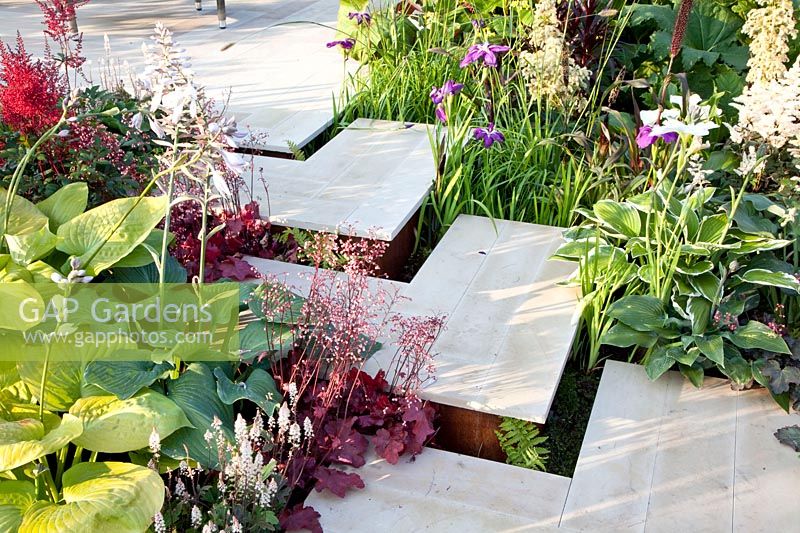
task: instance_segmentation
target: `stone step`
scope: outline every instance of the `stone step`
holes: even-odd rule
[[[433,346],[436,367],[435,380],[426,383],[420,393],[421,397],[439,403],[494,415],[514,417],[540,423],[545,422],[567,358],[576,327],[572,319],[577,305],[576,290],[555,285],[568,276],[574,267],[568,263],[548,260],[561,241],[561,228],[460,215],[411,282],[405,283],[377,279],[373,281],[392,293],[398,289],[401,297],[391,312],[403,315],[445,315],[446,327]],[[312,268],[256,258],[247,258],[261,273],[279,276],[302,291],[307,290]],[[374,372],[381,368],[388,369],[395,351],[391,339],[380,339],[385,347],[366,362],[366,370]]]
[[[570,483],[568,478],[429,448],[411,461],[402,456],[396,465],[388,464],[385,460],[372,456],[364,467],[354,470],[365,482],[365,489],[350,491],[343,500],[327,491],[321,493],[313,492],[305,502],[321,514],[320,524],[326,533],[372,533],[378,531],[412,532],[427,531],[441,533],[543,531],[556,531]]]
[[[800,423],[800,415],[784,413],[764,390],[732,391],[727,381],[707,377],[701,389],[696,389],[677,372],[671,372],[652,383],[641,366],[608,361],[605,367],[560,525],[578,531],[693,531],[716,532],[745,531],[799,531],[800,524],[800,463],[795,452],[775,440],[773,433],[780,427]]]
[[[248,183],[249,191],[262,207],[262,213],[278,225],[310,230],[339,232],[360,237],[371,237],[386,241],[394,240],[418,209],[430,191],[436,172],[427,125],[364,119],[358,119],[305,161],[256,156],[253,160],[253,176]],[[242,192],[243,200],[249,201],[250,194]]]

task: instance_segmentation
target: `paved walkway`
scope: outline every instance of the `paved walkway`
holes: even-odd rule
[[[242,126],[250,126],[254,132],[253,145],[268,150],[288,152],[287,139],[302,147],[332,122],[334,97],[338,97],[347,68],[352,72],[357,66],[352,60],[346,63],[340,52],[325,46],[334,36],[339,0],[227,0],[228,29],[218,30],[215,2],[205,0],[203,11],[195,11],[193,0],[93,0],[78,10],[78,24],[83,33],[85,54],[95,70],[104,54],[103,34],[108,34],[114,55],[137,70],[142,66],[140,44],[150,36],[155,22],[161,21],[175,33],[175,38],[193,59],[192,66],[199,81],[209,89],[209,93],[221,97],[230,92],[230,111],[239,119]],[[23,36],[30,53],[41,53],[43,42],[40,10],[32,0],[0,0],[0,39],[11,43],[18,29]]]

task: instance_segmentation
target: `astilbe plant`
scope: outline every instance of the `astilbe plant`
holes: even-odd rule
[[[37,136],[50,127],[57,123],[61,116],[62,111],[59,103],[64,94],[65,85],[55,65],[51,62],[33,59],[26,51],[22,37],[18,33],[15,51],[8,45],[0,43],[0,117],[7,126],[27,137]]]

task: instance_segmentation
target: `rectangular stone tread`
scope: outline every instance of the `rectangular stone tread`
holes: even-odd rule
[[[570,483],[568,478],[434,449],[427,448],[411,461],[405,456],[394,466],[372,454],[365,466],[354,470],[365,482],[365,489],[350,491],[343,500],[327,491],[321,493],[313,492],[305,502],[321,514],[321,524],[325,533],[372,533],[377,531],[428,532],[447,533],[517,531],[554,531],[558,523]]]
[[[642,366],[608,361],[605,367],[567,500],[561,526],[580,531],[645,531],[662,532],[685,531],[723,532],[738,531],[800,531],[800,463],[795,452],[775,439],[773,433],[780,427],[800,423],[800,415],[783,413],[765,390],[732,391],[727,380],[706,378],[701,389],[697,389],[677,372],[669,372],[653,383],[649,380]]]

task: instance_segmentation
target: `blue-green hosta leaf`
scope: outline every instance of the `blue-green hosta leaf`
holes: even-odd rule
[[[627,203],[610,200],[601,200],[594,205],[593,210],[595,214],[602,223],[616,232],[629,238],[638,236],[641,229],[641,220],[639,211],[632,205]]]
[[[263,322],[263,320],[258,320],[248,324],[239,334],[239,341],[242,358],[247,360],[261,355],[265,353],[272,353],[285,354],[292,346],[295,334],[293,326],[289,325]]]
[[[0,420],[0,471],[4,472],[22,466],[48,454],[59,450],[82,433],[82,424],[80,420],[66,413],[60,424],[49,430],[39,419],[27,418],[19,420],[6,421]]]
[[[793,275],[783,272],[774,272],[764,269],[752,269],[739,276],[742,280],[753,284],[777,287],[793,290],[800,293],[800,281]]]
[[[725,364],[724,347],[724,342],[722,337],[718,335],[712,335],[708,336],[696,336],[692,338],[694,342],[704,356],[718,365],[724,368]]]
[[[163,395],[151,390],[146,390],[132,398],[121,400],[114,396],[92,396],[79,399],[70,410],[71,414],[81,419],[84,425],[84,430],[81,436],[74,440],[75,444],[88,450],[109,453],[123,453],[147,447],[154,428],[163,440],[177,430],[191,425],[185,414],[175,402]]]
[[[17,531],[24,514],[37,499],[35,487],[30,481],[15,481],[0,481],[0,531],[12,533]]]
[[[663,327],[667,319],[667,314],[661,301],[657,298],[649,296],[632,295],[626,296],[614,302],[607,311],[609,316],[616,319],[630,327],[638,331],[648,332],[655,328],[659,328]]]
[[[112,275],[107,278],[105,282],[114,283],[134,283],[153,284],[159,282],[159,272],[154,261],[144,266],[132,267],[121,267],[117,266],[113,268]],[[165,278],[165,283],[186,283],[188,277],[186,269],[172,256],[168,256],[166,261]]]
[[[86,270],[91,274],[96,274],[114,265],[129,254],[148,237],[163,217],[167,202],[167,197],[117,199],[90,210],[76,217],[59,227],[57,248],[66,254],[80,257]],[[121,226],[114,231],[114,227],[125,218]]]
[[[776,431],[774,435],[778,440],[780,442],[792,448],[796,452],[800,452],[800,425],[794,425],[781,428]]]
[[[64,186],[47,198],[36,205],[48,218],[50,230],[54,232],[63,224],[83,213],[87,209],[89,192],[88,185],[84,182],[73,182]]]
[[[667,355],[668,349],[674,347],[674,345],[669,346],[660,346],[651,352],[647,358],[645,365],[645,369],[648,376],[652,381],[656,380],[671,368],[675,364],[675,360]]]
[[[303,309],[306,299],[296,294],[281,284],[269,283],[264,283],[254,290],[248,303],[248,307],[256,317],[275,323],[295,324],[303,317]]]
[[[216,368],[213,373],[217,379],[217,393],[221,401],[229,405],[244,399],[251,401],[260,407],[267,416],[271,416],[282,398],[272,377],[264,370],[255,368],[245,380],[233,383],[220,368]]]
[[[54,533],[77,532],[141,533],[147,530],[156,514],[162,507],[165,495],[165,487],[158,473],[148,468],[127,463],[115,462],[78,463],[63,474],[63,501],[58,504],[41,501],[30,507],[24,515],[19,533]]]
[[[149,386],[166,373],[174,369],[174,365],[168,362],[157,363],[150,361],[93,361],[87,365],[84,371],[84,378],[86,383],[98,386],[105,391],[111,393],[124,400],[132,397],[143,388]]]
[[[602,344],[620,347],[640,346],[648,348],[653,346],[658,339],[658,335],[652,332],[638,331],[620,322],[612,326],[600,339]]]
[[[215,418],[220,420],[222,430],[229,440],[233,440],[233,408],[221,401],[217,393],[216,382],[212,371],[206,364],[192,362],[177,380],[172,380],[167,383],[168,395],[183,410],[193,427],[180,429],[161,443],[162,453],[176,459],[184,459],[188,457],[197,461],[207,467],[218,467],[218,455],[215,443],[208,444],[204,438],[204,434],[209,431]]]
[[[730,337],[732,343],[740,348],[747,349],[761,349],[770,352],[788,354],[792,353],[783,338],[767,326],[757,321],[751,320],[745,325],[736,329]]]

